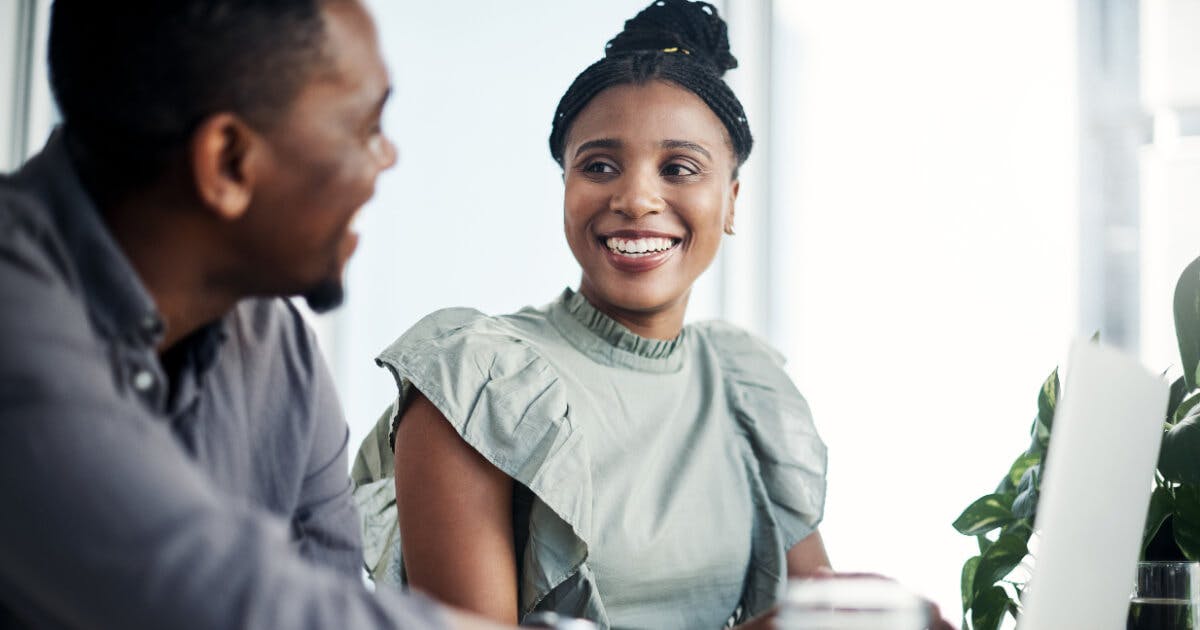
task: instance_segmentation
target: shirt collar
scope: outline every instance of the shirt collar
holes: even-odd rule
[[[164,330],[163,321],[152,298],[105,224],[96,205],[86,191],[68,154],[61,128],[56,130],[40,153],[29,160],[14,177],[14,182],[39,200],[49,210],[53,221],[75,263],[75,270],[91,316],[100,331],[110,336],[121,337],[142,345],[154,346],[161,340]]]
[[[594,307],[581,295],[568,288],[547,310],[548,319],[575,348],[598,363],[645,372],[671,373],[681,371],[686,359],[689,330],[685,327],[674,340],[657,340],[640,337]]]

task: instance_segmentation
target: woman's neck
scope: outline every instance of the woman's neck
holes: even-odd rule
[[[587,282],[582,282],[578,291],[596,309],[621,324],[640,337],[661,340],[672,340],[679,336],[682,330],[690,291],[672,303],[648,310],[637,310],[625,308],[605,300]]]

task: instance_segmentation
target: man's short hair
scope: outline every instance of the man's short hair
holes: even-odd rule
[[[147,183],[162,174],[164,162],[183,147],[201,122],[217,112],[235,112],[257,128],[267,128],[285,112],[322,58],[324,28],[321,7],[326,0],[125,0],[117,3],[94,0],[55,0],[51,13],[49,45],[50,82],[75,156],[110,193]]]

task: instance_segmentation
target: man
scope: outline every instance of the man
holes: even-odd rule
[[[369,592],[362,586],[358,523],[350,502],[346,457],[347,428],[313,337],[283,295],[303,294],[315,310],[330,308],[340,302],[342,270],[357,241],[348,225],[396,154],[379,126],[389,87],[371,19],[358,0],[56,0],[51,15],[50,72],[64,124],[42,152],[0,185],[0,623],[42,628],[422,628],[482,626],[416,596]]]

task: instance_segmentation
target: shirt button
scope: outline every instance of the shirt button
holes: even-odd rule
[[[142,320],[141,325],[141,329],[144,334],[152,337],[161,334],[163,330],[162,320],[157,316],[153,314],[147,314]]]
[[[155,380],[153,375],[147,370],[143,369],[137,371],[133,378],[133,385],[136,390],[144,393],[149,391],[154,385]]]

